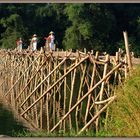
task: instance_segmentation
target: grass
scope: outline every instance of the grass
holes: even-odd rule
[[[0,103],[0,135],[3,135],[14,136],[14,133],[15,131],[20,133],[21,132],[27,129],[22,125],[22,123],[16,120],[13,114],[13,113]]]
[[[77,136],[75,135],[77,134],[75,130],[72,130],[68,132],[65,132],[61,130],[56,132],[50,133],[48,133],[44,130],[45,131],[31,132],[24,131],[20,132],[16,132],[15,130],[14,135],[14,136],[19,137],[95,137],[95,133],[94,135],[92,131],[83,132],[81,135]]]
[[[105,136],[140,136],[140,108],[139,110],[140,106],[140,67],[138,67],[134,70],[133,70],[132,74],[126,81],[123,86],[119,86],[116,92],[117,96],[117,100],[111,105],[110,110],[110,118],[108,122],[108,126],[106,130],[103,130],[110,133]]]

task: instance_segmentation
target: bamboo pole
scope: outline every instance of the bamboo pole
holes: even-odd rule
[[[82,74],[81,81],[80,81],[80,86],[79,85],[78,98],[77,98],[77,101],[80,100],[80,96],[81,96],[82,88],[83,88],[83,84],[85,79],[86,71],[87,70],[87,65],[85,63],[84,70],[83,70],[83,74]],[[78,121],[79,119],[78,119],[78,113],[80,109],[79,109],[79,106],[77,106],[77,108],[76,108],[75,119],[76,119],[76,128],[78,132],[79,127],[78,127]],[[81,118],[80,116],[79,118]],[[82,106],[82,104],[81,105]],[[81,102],[82,103],[82,102]],[[81,108],[82,108],[82,107]],[[69,109],[70,110],[70,109]],[[82,109],[81,110],[82,110]]]
[[[126,53],[128,61],[128,64],[129,70],[132,69],[132,62],[130,53],[129,49],[128,36],[127,32],[125,30],[123,33],[125,45]]]
[[[64,99],[63,104],[64,102],[63,110],[63,114],[65,114],[66,110],[66,102],[67,90],[67,86],[66,88],[67,82],[67,78],[65,76],[64,80]],[[64,67],[64,75],[65,75],[67,70],[67,65],[65,60]],[[66,131],[66,127],[65,129],[66,125],[66,121],[64,121],[63,124],[64,133]],[[71,127],[71,124],[70,125]]]
[[[52,113],[53,119],[53,125],[55,125],[56,119],[56,103],[55,105],[56,101],[56,96],[57,90],[55,86],[54,88],[54,92],[53,96],[54,94],[53,99],[53,115]],[[57,78],[57,69],[54,73],[54,82],[56,82]],[[55,61],[54,66],[55,68],[58,64],[58,59],[56,57],[56,63]]]
[[[43,126],[43,98],[40,102],[40,127],[42,130]],[[41,83],[44,77],[43,76],[43,66],[40,71],[40,78],[41,82],[40,80]],[[40,88],[41,88],[40,91],[41,96],[43,93],[43,86],[42,84]],[[42,64],[40,65],[44,64],[44,59],[42,59]]]
[[[49,112],[49,96],[48,96],[50,93],[46,95],[46,113],[47,117],[46,115],[47,119],[46,117],[47,121],[47,131],[48,133],[50,129],[50,125]],[[49,63],[48,72],[49,74],[51,71],[52,64],[50,63],[52,63],[50,59]],[[48,89],[50,87],[51,83],[51,77],[48,77],[48,83],[47,81],[48,85]],[[51,93],[51,90],[50,91]]]
[[[119,56],[119,52],[116,52],[116,64],[115,65],[119,63],[120,59]],[[118,73],[118,71],[115,71],[114,82],[115,85],[116,83]]]
[[[72,99],[74,90],[74,86],[76,75],[76,70],[78,69],[74,69],[73,74],[72,78],[71,76],[71,82],[72,80],[71,84],[71,88],[70,97],[69,106],[69,110],[70,110],[72,103]],[[70,129],[72,129],[72,126],[71,115],[69,115],[69,121]],[[76,65],[77,63],[77,58],[75,63]],[[71,74],[72,74],[72,73],[71,72]]]
[[[58,94],[58,97],[56,98],[58,98],[56,102],[56,112],[57,116],[56,120],[59,121],[60,119],[60,107],[61,93],[61,86],[64,82],[64,78],[61,82],[62,83],[58,83],[59,89],[57,90]],[[58,80],[62,75],[59,69],[58,70]],[[62,122],[60,125],[60,129],[62,126]],[[54,87],[55,87],[55,86],[54,85]]]
[[[14,104],[14,89],[12,89],[11,92],[11,103],[12,107],[16,106]],[[14,83],[14,75],[15,74],[11,73],[11,87]],[[10,69],[11,69],[15,66],[12,66],[15,64],[11,63]],[[11,56],[11,62],[13,60],[14,60],[14,56]],[[14,61],[13,61],[13,62],[14,62]]]
[[[109,55],[106,55],[106,61],[105,59],[106,63],[104,66],[103,77],[104,78],[106,76],[108,64],[109,59]],[[99,95],[99,100],[101,101],[103,97],[104,88],[105,84],[104,80],[101,85],[100,94],[99,92],[100,97]],[[98,132],[98,131],[99,127],[98,129],[99,125],[99,117],[97,117],[96,120],[96,132]],[[99,110],[101,107],[102,106],[99,106]],[[98,113],[98,109],[97,107],[97,111]]]
[[[26,87],[26,91],[25,89],[24,94],[21,95],[23,96],[20,96],[21,100],[19,104],[20,105],[26,98],[28,94],[28,93],[31,89],[31,85],[27,87],[29,88],[27,89]],[[25,83],[25,85],[28,81],[30,76],[31,66],[30,68],[25,75],[25,79],[27,79]],[[28,57],[26,57],[25,62],[25,64],[24,69],[25,69],[29,66],[29,62],[27,62],[31,59]],[[29,105],[29,101],[28,103],[26,103],[25,107],[26,109]],[[17,99],[18,96],[19,96],[19,95],[15,98]],[[21,90],[19,93],[20,94]],[[15,100],[17,101],[19,100]]]
[[[125,72],[125,80],[127,77],[127,57],[126,54],[124,60],[125,58],[125,65],[124,66],[125,70],[124,74]]]
[[[39,122],[38,117],[37,104],[34,106],[35,116],[35,121],[38,128],[39,128]],[[39,66],[41,62],[41,57],[37,60],[39,61],[35,61],[38,63],[37,67],[38,68],[34,67],[34,71],[37,71],[40,67]],[[33,88],[35,88],[38,83],[38,81],[40,77],[39,78],[38,74],[36,74],[35,79],[35,83]],[[34,101],[38,98],[38,94],[40,93],[36,92],[34,98],[33,96],[34,100]],[[33,71],[32,74],[33,75],[34,75]],[[34,64],[34,66],[35,66],[35,65]]]
[[[94,79],[95,81],[94,77],[95,79],[96,69],[96,63],[94,62],[92,74],[90,87],[91,89],[94,83]],[[88,97],[88,100],[86,109],[85,120],[85,124],[87,121],[87,119],[89,111],[90,104],[91,98],[91,93]],[[98,53],[96,53],[95,58],[96,60],[98,57]]]
[[[109,59],[109,55],[106,55],[106,64],[104,65],[103,78],[106,76],[108,64]],[[102,82],[101,87],[100,94],[99,92],[100,95],[99,100],[101,101],[103,97],[103,92],[105,84],[105,82]]]

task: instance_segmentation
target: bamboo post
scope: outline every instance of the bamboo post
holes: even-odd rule
[[[70,97],[69,106],[69,110],[70,110],[72,103],[72,99],[74,90],[74,86],[76,74],[76,70],[75,68],[72,76],[71,79],[72,83],[71,84],[71,90]],[[69,121],[70,129],[72,129],[71,115],[69,115]],[[77,58],[75,63],[76,65],[77,63]],[[72,73],[71,72],[71,74],[72,74]]]
[[[56,96],[57,90],[56,92],[56,87],[54,87],[54,91],[53,100],[53,114],[52,112],[53,120],[53,125],[55,125],[56,119]],[[54,82],[56,82],[57,78],[57,69],[54,73]],[[54,64],[54,69],[56,67],[58,62],[58,58],[56,58],[56,62]],[[58,48],[57,47],[57,49],[58,49]]]
[[[104,66],[103,77],[104,78],[107,72],[108,63],[109,59],[109,55],[106,55],[106,61],[105,59],[106,62]],[[101,101],[103,97],[104,88],[105,84],[104,80],[101,85],[101,89],[99,95],[100,93],[99,100]],[[96,120],[96,132],[98,132],[99,118],[99,116]],[[99,106],[99,110],[101,107],[102,106]],[[98,113],[98,110],[97,111]]]
[[[40,127],[42,130],[43,126],[43,98],[40,102]],[[40,80],[41,83],[44,77],[43,72],[44,68],[42,67],[40,71],[40,74],[41,78],[40,76],[41,80],[40,78],[41,82]],[[42,83],[41,88],[40,94],[42,95],[43,93],[43,88],[44,90],[43,85]],[[44,57],[46,56],[43,56],[42,63],[41,65],[44,64],[44,60],[45,62]]]
[[[66,88],[67,82],[67,78],[65,76],[64,81],[64,102],[63,100],[64,104],[63,109],[63,114],[65,114],[66,110],[66,99],[67,93],[66,95],[67,91],[67,86]],[[66,62],[65,60],[64,67],[64,76],[66,74],[67,64],[66,66]],[[66,122],[64,120],[63,124],[63,128],[65,133]]]
[[[103,77],[104,78],[107,72],[108,63],[109,59],[109,55],[106,55],[106,61],[105,59],[106,63],[104,66]],[[103,96],[103,92],[105,83],[104,81],[101,86],[100,95],[99,100],[101,101]]]
[[[62,93],[60,83],[58,84],[60,88],[58,94],[58,101],[56,102],[57,110],[57,119],[59,122],[61,115],[60,117],[61,110],[60,106],[61,98]],[[59,77],[58,75],[59,79],[62,75],[59,69]],[[60,125],[59,129],[61,129],[63,124],[61,122]],[[63,85],[64,82],[64,78],[62,83]],[[63,68],[63,67],[62,66],[62,68]]]
[[[132,69],[132,64],[131,55],[129,49],[128,36],[127,32],[125,30],[123,33],[125,45],[126,53],[128,61],[128,64],[129,70]]]
[[[47,95],[46,102],[46,111],[47,119],[46,117],[47,121],[47,131],[48,133],[50,129],[49,120],[50,122],[49,115],[49,97],[47,93],[46,97]],[[50,87],[51,83],[51,77],[48,77],[48,81],[47,79],[48,83],[47,81],[48,85],[48,89]],[[52,72],[51,71],[51,62],[52,64],[51,59],[49,62],[48,73]]]
[[[94,83],[96,72],[96,63],[94,62],[92,74],[90,87],[91,89]],[[86,108],[85,121],[86,124],[87,120],[87,119],[89,111],[90,104],[91,98],[91,93],[88,97],[87,108]],[[98,57],[98,53],[96,53],[95,57],[95,61]]]
[[[116,64],[115,65],[119,63],[120,58],[119,57],[119,52],[116,52]],[[115,82],[117,79],[117,77],[118,71],[115,71],[114,83],[115,84],[117,83]]]
[[[10,97],[11,95],[11,104],[14,108],[14,88],[12,88],[11,93]],[[15,74],[11,73],[11,88],[14,83],[14,75]],[[13,65],[15,64],[11,63],[11,68],[10,68],[11,70],[14,66]],[[11,56],[11,60],[14,60],[14,56]]]
[[[125,80],[127,77],[127,58],[125,54],[125,58],[123,59],[125,59],[125,63],[124,67],[125,71],[124,70],[125,76]]]
[[[34,107],[35,116],[35,120],[37,127],[39,127],[38,114],[37,107],[37,103]],[[33,86],[33,90],[35,88],[38,82],[39,76],[37,74],[35,77],[35,84]],[[36,101],[36,100],[38,97],[37,98],[38,94],[37,92],[36,92],[33,97],[33,100]],[[36,70],[35,69],[36,68],[34,64],[34,69],[33,71],[38,71]],[[38,62],[39,63],[40,63],[40,61],[41,57],[40,59],[39,57]],[[39,64],[38,64],[37,68],[38,70],[39,65]],[[32,71],[32,75],[34,75],[34,73]]]
[[[83,72],[80,83],[78,94],[77,101],[79,101],[81,96],[83,84],[84,82],[86,73],[87,65],[85,64]],[[77,127],[78,128],[76,128],[78,132],[79,127],[78,126],[78,114],[79,110],[83,110],[78,108],[80,107],[78,106],[77,106],[75,115],[76,121],[77,125],[76,123]],[[80,105],[82,106],[82,104]],[[81,118],[80,116],[79,118]],[[81,103],[82,103],[82,102],[81,101]],[[82,108],[83,107],[81,107],[81,108]],[[69,110],[70,110],[70,109],[69,108]]]
[[[28,95],[29,91],[30,93],[31,87],[32,84],[31,83],[28,87],[28,89],[27,87],[24,93],[25,94],[22,94],[21,98],[20,96],[21,101],[20,101],[19,105],[25,100]],[[27,72],[26,75],[25,79],[26,77],[26,80],[25,85],[27,83],[30,77],[31,66],[30,68]],[[28,56],[27,58],[26,56],[25,61],[24,69],[26,69],[29,65],[28,61],[30,60]],[[30,102],[28,102],[25,104],[25,108],[27,108],[29,106]],[[20,94],[21,91],[20,91],[18,96],[15,98],[17,99]],[[17,79],[18,79],[18,78],[17,77]],[[16,101],[17,101],[18,100],[16,100]]]

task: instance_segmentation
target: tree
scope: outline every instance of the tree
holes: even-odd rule
[[[5,17],[4,15],[0,20],[0,23],[2,26],[4,30],[4,31],[1,35],[2,39],[1,37],[0,43],[2,48],[15,48],[16,46],[16,42],[17,38],[22,37],[26,34],[26,28],[24,28],[22,19],[20,15],[16,14],[16,10],[13,10],[17,8],[13,5],[8,5],[4,8],[7,10],[7,16],[5,13]],[[10,12],[11,11],[13,12]]]
[[[67,29],[65,33],[64,44],[67,50],[67,48],[79,49],[86,48],[89,50],[93,49],[94,50],[103,51],[108,49],[106,47],[108,43],[105,41],[109,39],[111,30],[115,23],[115,20],[113,16],[103,5],[99,4],[86,4],[82,3],[84,4],[68,4],[65,11],[71,24],[70,25]]]

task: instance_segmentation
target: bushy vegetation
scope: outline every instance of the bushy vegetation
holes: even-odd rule
[[[139,111],[140,105],[140,67],[137,67],[137,69],[133,70],[132,75],[128,78],[124,84],[125,85],[119,86],[119,87],[116,92],[117,96],[117,100],[111,105],[110,110],[110,119],[108,122],[108,126],[106,130],[105,131],[109,133],[107,134],[106,132],[106,136],[140,136],[140,109]]]
[[[122,31],[128,31],[130,46],[130,51],[134,51],[136,56],[140,56],[140,49],[139,47],[140,43],[139,39],[140,31],[140,4],[128,4],[98,3],[75,3],[71,4],[65,3],[41,3],[37,4],[29,3],[24,4],[22,3],[9,3],[5,4],[1,3],[0,6],[0,48],[16,48],[16,39],[22,36],[24,44],[25,49],[29,44],[29,40],[33,34],[37,34],[39,39],[38,44],[38,48],[42,47],[45,42],[44,38],[52,29],[55,33],[56,39],[59,48],[67,49],[72,48],[73,50],[87,48],[87,50],[104,51],[108,52],[110,54],[115,54],[119,47],[123,49],[124,45],[123,36]]]

